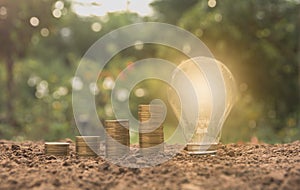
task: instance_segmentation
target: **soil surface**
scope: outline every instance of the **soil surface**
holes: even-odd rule
[[[115,165],[107,161],[100,157],[86,158],[78,158],[74,152],[74,143],[71,143],[71,151],[69,155],[64,157],[44,155],[44,146],[43,142],[15,142],[0,140],[0,189],[110,189],[183,189],[187,190],[210,189],[244,189],[300,189],[300,140],[289,144],[268,145],[270,144],[235,144],[221,145],[218,151],[215,155],[189,155],[184,151],[178,154],[172,159],[164,163],[154,167],[146,168],[128,168]]]

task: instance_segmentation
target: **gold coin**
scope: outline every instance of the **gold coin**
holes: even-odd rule
[[[155,105],[151,104],[153,105],[145,104],[140,104],[138,107],[138,109],[151,109],[149,108],[158,109],[163,109],[163,106],[161,105]]]
[[[79,152],[98,152],[100,147],[76,147],[76,150]]]
[[[45,142],[45,145],[50,146],[69,146],[69,143],[61,142]]]
[[[76,142],[91,142],[100,141],[100,136],[76,136]]]
[[[100,141],[96,141],[98,142],[76,142],[75,145],[78,146],[100,146]]]
[[[83,157],[96,156],[100,153],[100,136],[76,136],[76,152],[78,156],[85,156]]]
[[[129,124],[129,120],[125,119],[120,119],[118,120],[105,120],[105,126],[116,125],[118,125],[125,126],[123,125],[128,126]]]
[[[140,122],[139,131],[139,144],[141,149],[141,153],[144,154],[153,154],[158,152],[163,151],[164,136],[163,129],[162,121],[164,114],[163,116],[163,111],[164,111],[162,106],[144,105],[139,105],[138,114]],[[145,148],[147,149],[142,149]]]
[[[210,151],[217,150],[218,148],[218,144],[216,143],[188,143],[186,148],[187,148],[188,151]]]
[[[69,151],[69,143],[61,142],[46,142],[45,145],[45,154],[50,155],[67,155]]]
[[[105,123],[106,134],[105,147],[106,157],[110,157],[111,158],[116,157],[120,157],[127,153],[128,153],[130,144],[129,131],[129,120],[125,119],[121,119],[123,120],[106,120]]]

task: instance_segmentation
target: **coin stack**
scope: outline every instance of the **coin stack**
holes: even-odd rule
[[[98,153],[99,155],[100,149],[100,137],[98,136],[76,136],[76,152],[78,156],[88,157],[91,156],[97,156]]]
[[[51,155],[64,156],[68,155],[69,151],[69,143],[63,142],[46,142],[45,145],[45,154],[47,155]]]
[[[217,143],[188,143],[186,149],[187,150],[189,154],[212,154],[216,153],[216,151],[218,148],[219,144]]]
[[[128,154],[130,148],[129,125],[129,120],[107,120],[105,121],[106,137],[106,157],[111,158],[119,158],[126,154]]]
[[[162,123],[164,114],[163,113],[163,107],[159,105],[139,105],[138,111],[139,121],[140,119],[139,134],[139,144],[141,149],[141,153],[145,155],[154,154],[158,152],[163,152],[164,150],[164,136],[163,127]]]

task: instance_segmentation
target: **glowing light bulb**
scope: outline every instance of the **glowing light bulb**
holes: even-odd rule
[[[236,88],[233,76],[227,67],[222,63],[212,58],[204,57],[195,57],[197,58],[190,59],[180,64],[173,73],[171,83],[176,89],[177,94],[176,96],[173,89],[168,89],[169,102],[182,128],[186,138],[188,153],[195,154],[199,154],[214,153],[216,145],[218,144],[221,136],[221,129],[232,107],[236,100]],[[188,101],[192,94],[196,94],[197,102]],[[182,110],[182,104],[188,104],[189,110]],[[189,116],[197,113],[196,121],[190,121],[196,118],[191,116]],[[194,127],[190,126],[193,123],[197,125]],[[190,129],[193,129],[192,135],[188,135],[191,133]]]

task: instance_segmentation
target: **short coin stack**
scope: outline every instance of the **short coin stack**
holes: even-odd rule
[[[97,156],[98,153],[99,155],[100,147],[100,137],[98,136],[76,136],[76,152],[78,156],[86,157],[93,156]]]
[[[159,105],[139,105],[138,112],[140,122],[139,131],[139,144],[141,149],[141,153],[144,155],[154,154],[158,152],[163,152],[164,150],[164,135],[162,121],[163,123],[163,107]]]
[[[45,145],[45,154],[48,155],[64,156],[68,155],[69,151],[69,143],[63,142],[46,142]]]
[[[218,144],[216,143],[188,143],[186,149],[187,150],[189,154],[212,154],[216,153],[216,151],[218,148]]]
[[[106,137],[106,157],[116,159],[116,158],[120,158],[124,155],[129,153],[130,146],[129,127],[129,120],[107,120],[105,121]]]

